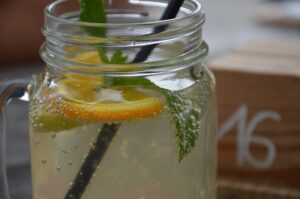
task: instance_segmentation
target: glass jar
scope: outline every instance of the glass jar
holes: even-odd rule
[[[18,97],[28,91],[30,102],[30,123],[31,162],[34,199],[94,199],[98,198],[115,199],[119,198],[142,199],[161,198],[168,199],[214,199],[216,194],[216,122],[215,81],[211,72],[203,65],[202,60],[208,53],[208,48],[201,35],[204,18],[200,4],[193,0],[186,0],[175,19],[160,21],[160,17],[167,5],[165,1],[106,1],[108,23],[103,24],[79,22],[79,6],[77,1],[59,0],[48,6],[45,11],[45,26],[43,30],[46,40],[41,49],[41,56],[47,65],[45,73],[34,77],[27,90],[23,84],[13,84],[7,87],[1,98],[2,108],[10,97]],[[6,176],[2,188],[7,194],[0,198],[8,199]],[[96,37],[93,31],[102,34]]]

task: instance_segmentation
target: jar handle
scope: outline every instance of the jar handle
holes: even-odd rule
[[[6,122],[5,118],[6,118],[5,110],[6,106],[12,98],[18,98],[23,97],[27,90],[28,82],[29,81],[21,80],[8,80],[10,81],[0,82],[0,198],[3,199],[10,199],[10,195],[7,181],[6,164]]]

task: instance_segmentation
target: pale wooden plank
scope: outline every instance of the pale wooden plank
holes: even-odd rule
[[[227,53],[227,54],[223,56],[218,59],[214,60],[210,63],[210,67],[214,70],[223,70],[236,71],[248,73],[261,74],[284,75],[294,76],[299,77],[300,75],[300,59],[294,59],[290,57],[274,56],[267,56],[260,54],[243,53],[243,52],[236,51],[236,52]]]
[[[300,191],[296,190],[278,187],[273,187],[255,183],[249,183],[241,181],[230,179],[219,179],[218,184],[218,199],[253,199],[296,199],[300,198]]]
[[[254,53],[257,55],[276,56],[289,57],[293,59],[300,59],[300,43],[297,41],[294,42],[290,41],[285,41],[257,40],[253,40],[235,49],[237,51],[249,53]]]

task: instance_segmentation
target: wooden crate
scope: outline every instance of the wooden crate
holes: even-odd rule
[[[242,183],[253,183],[262,186],[269,186],[275,189],[284,188],[295,190],[300,190],[300,43],[292,42],[294,43],[267,41],[252,41],[247,44],[230,52],[214,60],[209,64],[216,76],[217,82],[217,87],[220,129],[219,134],[219,176],[227,179],[236,180]]]
[[[219,179],[218,184],[218,199],[299,199],[300,197],[300,190],[295,190],[286,188],[282,188],[274,187],[269,185],[265,185],[253,183],[247,183],[234,180],[223,179]]]

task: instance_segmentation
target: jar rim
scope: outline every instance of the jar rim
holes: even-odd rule
[[[47,44],[43,44],[41,50],[41,57],[47,64],[49,66],[57,71],[67,71],[76,73],[93,74],[100,74],[110,76],[120,76],[124,75],[131,76],[141,76],[154,74],[161,73],[167,73],[179,71],[183,69],[187,68],[197,63],[208,54],[209,50],[208,45],[203,41],[199,47],[178,57],[174,59],[170,59],[163,61],[146,62],[135,64],[137,63],[121,64],[94,64],[76,63],[71,60],[67,60],[67,64],[63,67],[61,63],[65,62],[64,58],[51,53],[49,50],[45,50]],[[122,66],[128,66],[133,64],[139,67],[132,71],[128,71],[126,67]],[[55,59],[51,58],[55,57]]]
[[[168,69],[173,70],[179,70],[193,65],[208,54],[208,47],[202,39],[202,25],[205,20],[205,16],[202,12],[201,4],[194,0],[185,0],[181,10],[182,15],[176,18],[168,20],[158,21],[131,23],[90,23],[78,21],[78,4],[76,4],[75,12],[73,6],[71,11],[64,11],[65,6],[72,6],[72,4],[63,4],[71,2],[71,0],[57,0],[45,8],[45,25],[43,30],[46,40],[40,51],[41,58],[48,64],[59,70],[70,70],[80,72],[82,68],[101,68],[101,73],[106,70],[109,74],[116,74],[120,73],[125,74],[131,73],[125,70],[123,71],[119,67],[109,63],[95,64],[76,62],[70,58],[73,54],[66,55],[62,47],[69,46],[73,46],[88,50],[96,48],[103,48],[114,49],[118,48],[127,49],[133,49],[151,45],[164,44],[168,45],[172,42],[178,41],[185,37],[188,42],[187,46],[175,55],[175,54],[170,57],[153,60],[148,60],[138,64],[141,68],[136,70],[132,73],[141,72],[138,74],[163,72]],[[92,35],[86,34],[82,27],[87,28],[94,27],[109,29],[113,34],[106,35],[105,37],[96,37]],[[129,0],[135,1],[142,5],[149,3],[149,7],[158,7],[162,9],[167,6],[167,0]],[[160,26],[165,26],[169,27],[165,31],[156,33],[153,29]],[[129,34],[124,34],[123,29],[127,30]],[[68,66],[77,66],[69,69]]]
[[[185,21],[200,15],[202,20],[203,20],[204,16],[202,12],[202,7],[200,3],[196,0],[187,0],[185,1],[183,6],[189,4],[194,7],[192,11],[188,14],[184,16],[171,19],[163,20],[159,20],[144,22],[140,22],[118,23],[104,23],[86,22],[76,21],[64,18],[54,13],[54,9],[61,4],[69,1],[71,0],[57,0],[47,5],[44,11],[46,17],[52,18],[51,19],[61,23],[65,23],[71,25],[78,25],[88,27],[109,28],[133,26],[133,27],[142,26],[158,26],[167,25],[171,23],[179,23],[183,21]],[[166,4],[166,2],[159,0],[154,1],[148,0],[144,0],[146,1],[142,1],[143,3],[148,2],[153,2],[157,3]]]

